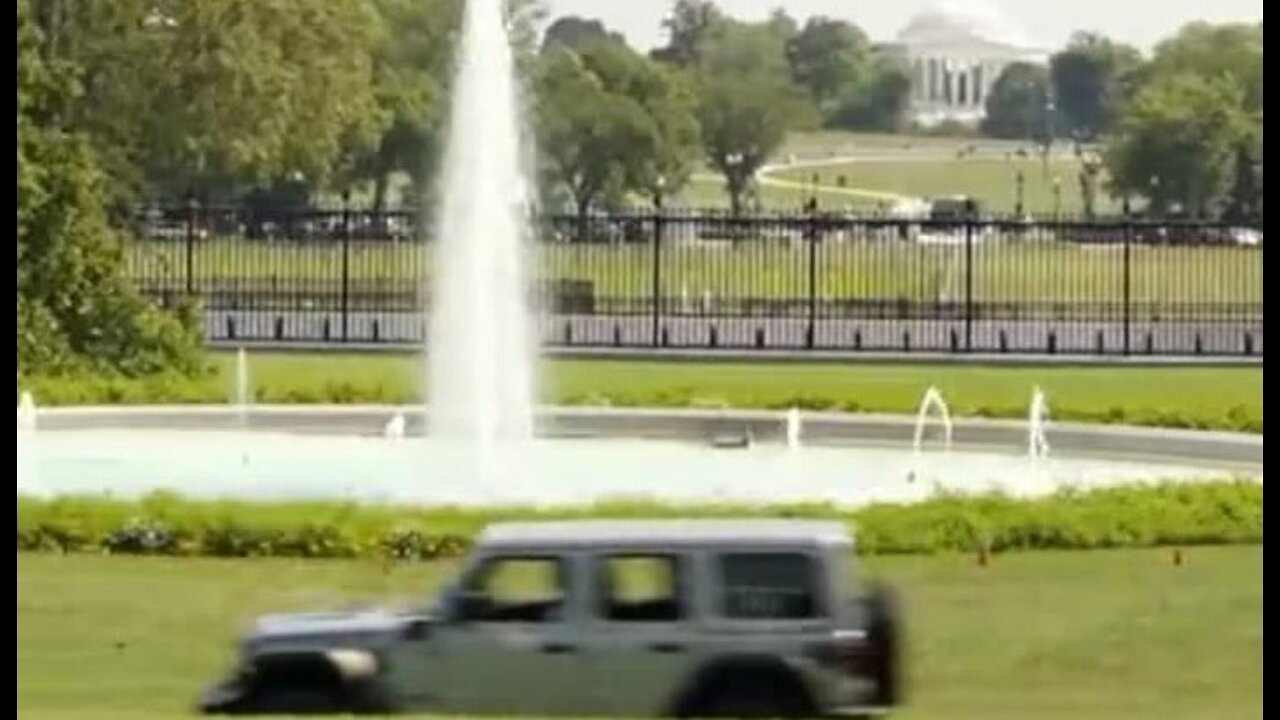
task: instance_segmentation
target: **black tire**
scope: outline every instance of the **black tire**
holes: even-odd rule
[[[278,715],[322,715],[343,713],[349,710],[337,691],[319,687],[264,687],[254,691],[246,704],[246,710],[253,714]]]
[[[715,718],[800,718],[814,716],[814,709],[811,701],[801,682],[792,674],[779,669],[766,669],[725,672],[708,686],[697,715]]]
[[[903,694],[903,681],[901,667],[902,626],[900,608],[896,594],[886,586],[874,586],[863,601],[867,620],[867,634],[872,656],[871,677],[875,686],[872,704],[879,707],[890,707],[900,704]]]

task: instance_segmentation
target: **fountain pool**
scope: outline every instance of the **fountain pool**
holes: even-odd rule
[[[375,503],[486,505],[519,503],[549,506],[579,505],[621,498],[684,502],[828,502],[851,507],[873,502],[916,502],[941,491],[972,493],[998,491],[1015,496],[1036,496],[1067,487],[1088,488],[1121,483],[1217,479],[1241,474],[1239,464],[1184,456],[1129,458],[1058,453],[1051,459],[1029,458],[1018,440],[1021,423],[1010,424],[1007,442],[913,452],[910,419],[892,431],[902,439],[833,440],[829,435],[798,446],[786,442],[786,414],[778,414],[776,434],[746,448],[715,449],[693,431],[662,438],[626,436],[562,437],[535,440],[504,469],[516,477],[527,464],[538,468],[538,478],[528,483],[476,484],[471,475],[473,449],[456,443],[410,435],[401,440],[388,439],[373,421],[371,431],[308,423],[300,412],[297,419],[243,432],[221,415],[185,425],[177,420],[153,419],[153,425],[129,428],[94,422],[26,434],[23,447],[33,466],[19,480],[18,494],[106,494],[126,500],[164,489],[193,498],[259,500],[327,499]]]

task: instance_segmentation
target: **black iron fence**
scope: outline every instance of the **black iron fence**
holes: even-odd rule
[[[720,212],[663,212],[588,216],[552,215],[537,219],[531,264],[543,343],[558,347],[713,348],[1135,355],[1262,355],[1262,229],[1224,224],[1151,222],[1123,219],[1101,221],[966,219],[942,220],[853,216],[818,212],[733,216]],[[133,227],[128,252],[130,275],[146,295],[164,306],[191,296],[201,302],[207,339],[214,342],[413,344],[425,342],[434,264],[432,235],[412,213],[355,210],[271,212],[191,207],[152,213]]]

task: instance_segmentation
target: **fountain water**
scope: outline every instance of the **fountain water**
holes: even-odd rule
[[[788,449],[793,451],[799,449],[801,444],[802,422],[801,412],[798,407],[793,407],[787,412],[786,423],[786,441]]]
[[[1028,456],[1034,460],[1047,457],[1050,449],[1047,439],[1046,431],[1049,418],[1049,410],[1046,397],[1040,388],[1036,387],[1033,392],[1028,417]]]
[[[927,424],[932,410],[937,416],[943,430],[943,450],[947,453],[951,452],[953,428],[949,409],[940,391],[935,387],[930,386],[924,394],[916,418],[912,446],[912,455],[913,459],[907,478],[908,482],[913,482],[923,474],[923,446]]]
[[[17,411],[17,429],[20,431],[28,431],[35,432],[37,424],[37,412],[35,402],[33,396],[30,392],[24,391],[20,396]]]
[[[383,434],[386,439],[396,441],[403,439],[406,431],[406,418],[403,413],[397,413],[388,421],[384,427]]]
[[[940,391],[935,387],[929,387],[924,395],[918,411],[914,430],[913,445],[913,451],[917,456],[922,452],[925,431],[931,410],[935,411],[941,424],[943,432],[943,449],[949,452],[952,447],[953,426],[948,407]]]
[[[17,412],[16,463],[16,483],[18,492],[34,493],[39,491],[38,464],[36,457],[37,410],[33,396],[29,391],[20,394]]]
[[[242,346],[237,352],[236,359],[235,386],[233,393],[233,402],[237,410],[237,415],[240,430],[247,430],[250,407],[254,401],[253,392],[251,384],[247,353]]]
[[[494,462],[506,461],[519,468],[518,456],[533,434],[533,373],[535,352],[526,278],[527,232],[531,194],[524,167],[513,57],[505,25],[502,0],[468,0],[453,91],[449,137],[442,176],[430,334],[428,339],[431,436],[443,439],[466,458],[471,476],[461,480],[493,483],[500,480]]]

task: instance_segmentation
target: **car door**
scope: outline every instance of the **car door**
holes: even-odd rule
[[[427,637],[398,649],[392,664],[394,690],[410,709],[479,714],[508,714],[551,715],[578,712],[584,703],[577,622],[579,593],[575,586],[574,558],[569,555],[496,555],[480,562],[461,582],[442,621],[428,630]]]
[[[694,565],[687,556],[676,553],[623,552],[597,552],[590,558],[591,600],[584,623],[585,657],[589,664],[592,681],[591,713],[640,716],[671,713],[673,701],[699,662],[700,649],[694,641],[695,599],[692,594]]]

